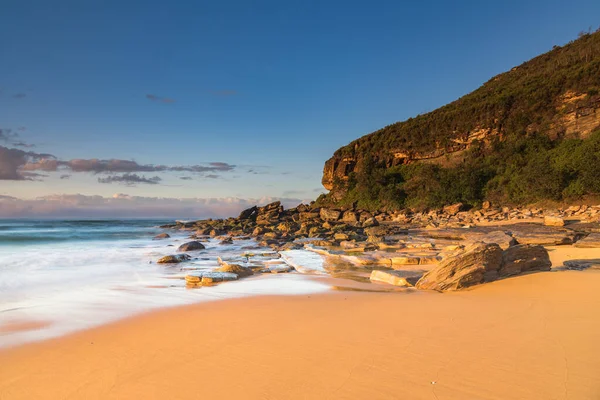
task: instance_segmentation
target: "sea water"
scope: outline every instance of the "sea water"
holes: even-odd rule
[[[186,269],[193,268],[211,270],[217,266],[217,258],[239,257],[245,246],[256,246],[255,242],[248,240],[235,241],[229,245],[223,245],[215,238],[205,244],[206,250],[188,253],[195,258],[183,264],[171,265],[157,264],[156,260],[165,255],[175,254],[177,247],[188,240],[189,232],[168,231],[172,238],[153,241],[154,236],[165,231],[158,226],[170,221],[149,220],[57,221],[0,220],[0,347],[59,336],[73,331],[87,328],[156,308],[253,295],[288,294],[304,294],[327,290],[328,286],[297,274],[261,276],[199,289],[187,289],[183,279]]]

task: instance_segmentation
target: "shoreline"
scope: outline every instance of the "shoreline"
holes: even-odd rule
[[[211,398],[432,398],[434,393],[444,399],[476,398],[531,399],[562,398],[565,392],[572,399],[585,399],[600,394],[600,361],[594,355],[600,353],[600,322],[590,310],[599,309],[600,298],[596,291],[600,281],[599,271],[558,271],[537,273],[501,280],[460,292],[442,294],[433,292],[379,293],[356,291],[334,291],[318,294],[291,296],[261,296],[181,306],[153,311],[54,339],[0,350],[0,397],[9,399],[32,398],[195,398],[199,395]]]

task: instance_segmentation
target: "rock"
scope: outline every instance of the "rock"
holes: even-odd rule
[[[549,226],[556,226],[561,227],[565,225],[565,221],[560,217],[554,216],[546,216],[544,219],[544,225]]]
[[[600,248],[600,233],[590,233],[589,235],[584,238],[577,241],[574,245],[575,247],[584,248]]]
[[[206,248],[205,247],[201,242],[197,241],[192,241],[181,245],[178,249],[177,251],[181,252],[192,251],[202,250]]]
[[[378,282],[390,284],[395,286],[408,287],[414,286],[406,279],[410,279],[406,275],[406,274],[400,271],[390,271],[372,270],[370,277],[371,282]],[[414,278],[413,281],[414,284]]]
[[[222,240],[221,239],[220,245],[228,245],[233,243],[233,239],[231,237],[227,237],[229,238],[226,238]]]
[[[487,210],[491,208],[491,206],[492,206],[490,201],[484,201],[482,204],[482,208],[483,210]]]
[[[161,258],[157,261],[157,263],[162,264],[172,264],[179,263],[185,261],[190,260],[190,256],[186,254],[179,254],[177,255],[171,255],[165,256]]]
[[[548,252],[542,245],[517,245],[506,249],[503,253],[503,264],[498,273],[499,277],[509,276],[531,271],[546,271],[550,270],[552,264],[549,258]]]
[[[505,250],[512,246],[517,244],[517,241],[511,236],[502,231],[493,231],[481,237],[478,237],[477,240],[484,243],[495,243],[499,245],[503,250]]]
[[[401,257],[390,257],[392,268],[396,266],[415,265],[421,264],[420,263],[420,257],[414,256],[403,256]]]
[[[502,265],[503,260],[502,253],[502,249],[496,244],[476,243],[466,248],[464,252],[447,258],[443,261],[435,268],[427,273],[417,282],[416,287],[420,289],[443,290],[458,290],[486,282],[489,276],[494,279]]]
[[[247,220],[252,218],[256,218],[256,216],[258,213],[258,209],[257,205],[242,211],[239,215],[237,219],[240,220]]]
[[[517,240],[518,244],[559,245],[572,244],[574,240],[574,233],[565,229],[555,228],[541,225],[529,224],[520,224],[511,229],[512,236]]]
[[[245,277],[249,276],[253,274],[252,270],[237,264],[231,264],[221,261],[221,266],[215,269],[214,272],[233,273],[240,277]]]
[[[364,228],[371,227],[379,226],[380,225],[378,220],[376,218],[372,217],[369,218],[365,220],[364,221],[362,225]]]
[[[355,211],[345,211],[342,217],[342,221],[348,223],[353,224],[357,222],[358,222],[359,219]]]
[[[572,260],[564,261],[564,268],[571,270],[577,270],[579,271],[589,269],[600,270],[600,259],[586,259],[582,260]]]
[[[286,273],[290,272],[294,270],[294,268],[289,265],[285,264],[278,264],[274,265],[267,265],[262,271],[262,272],[269,273],[276,273],[274,274],[281,273]]]
[[[303,212],[299,213],[299,221],[308,221],[317,219],[320,215],[320,213],[316,212]]]
[[[194,272],[189,274],[185,276],[186,284],[189,286],[195,287],[205,285],[209,285],[215,283],[227,281],[237,280],[238,276],[234,273],[216,272],[209,272],[206,271],[202,272]]]
[[[334,239],[336,240],[343,241],[347,241],[349,238],[348,234],[344,233],[335,233],[334,235]]]
[[[160,240],[170,238],[170,235],[166,233],[162,233],[157,235],[152,239],[155,240]]]
[[[461,211],[463,211],[464,207],[463,203],[455,203],[457,204],[450,205],[443,207],[443,211],[447,214],[451,215],[455,215]]]
[[[333,209],[323,208],[320,211],[320,218],[325,221],[336,221],[340,218],[341,214],[341,211]]]

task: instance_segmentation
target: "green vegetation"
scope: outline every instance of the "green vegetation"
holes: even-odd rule
[[[360,154],[367,152],[377,156],[395,149],[418,152],[428,152],[440,147],[449,148],[453,146],[453,139],[466,139],[469,133],[481,127],[485,127],[508,133],[538,132],[545,133],[550,129],[551,122],[557,113],[557,100],[568,91],[589,94],[578,106],[583,106],[594,101],[600,90],[600,31],[593,33],[580,34],[580,38],[563,47],[555,46],[553,50],[493,78],[478,89],[449,104],[429,113],[387,126],[380,130],[360,138],[335,152],[337,156]]]
[[[362,208],[385,208],[389,209],[435,207],[457,202],[476,205],[485,200],[514,204],[523,204],[547,199],[562,201],[600,192],[600,129],[585,140],[574,138],[578,135],[567,135],[560,118],[568,112],[600,112],[600,30],[593,33],[582,33],[578,39],[562,47],[556,46],[552,50],[492,79],[473,92],[435,111],[391,125],[356,140],[338,150],[333,157],[354,157],[359,165],[346,182],[333,185],[346,188],[341,204],[357,203]],[[493,131],[493,135],[481,142],[475,141],[455,161],[415,162],[395,166],[394,151],[408,153],[413,157],[443,149],[447,154],[465,147],[458,142],[467,140],[470,134],[482,128]]]
[[[474,145],[465,153],[464,161],[455,167],[447,168],[434,164],[417,163],[393,167],[388,169],[378,168],[372,160],[365,162],[368,166],[360,173],[352,173],[349,180],[349,189],[341,204],[357,203],[360,208],[375,209],[387,208],[391,209],[437,207],[458,202],[475,205],[487,199],[506,204],[524,204],[546,199],[555,200],[569,200],[593,193],[600,193],[600,128],[587,139],[565,139],[552,141],[546,135],[534,134],[497,140],[489,147]]]

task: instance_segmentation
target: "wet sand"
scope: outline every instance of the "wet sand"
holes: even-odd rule
[[[318,295],[258,297],[231,300],[162,310],[61,338],[0,351],[0,399],[198,399],[338,399],[600,399],[600,290],[600,271],[566,271],[540,273],[494,282],[465,292],[444,294],[419,292],[379,293],[356,291],[337,291]]]

